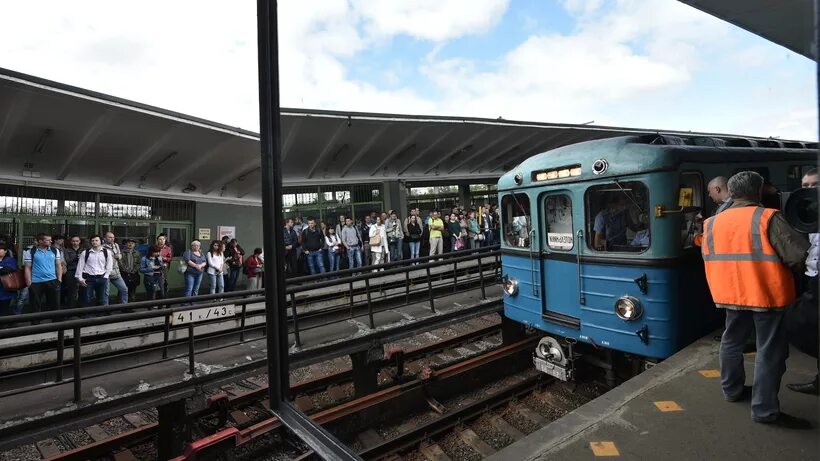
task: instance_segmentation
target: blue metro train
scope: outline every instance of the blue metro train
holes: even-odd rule
[[[789,142],[648,135],[588,141],[532,156],[500,178],[498,188],[502,230],[502,258],[505,317],[545,333],[533,356],[536,368],[562,380],[572,379],[575,361],[582,356],[599,365],[607,357],[604,367],[612,367],[612,351],[619,351],[636,366],[647,366],[671,355],[720,325],[722,314],[711,301],[699,248],[695,243],[702,217],[713,215],[716,204],[708,198],[707,183],[716,176],[729,176],[745,169],[762,173],[770,190],[790,191],[799,187],[803,173],[817,164],[817,144]]]

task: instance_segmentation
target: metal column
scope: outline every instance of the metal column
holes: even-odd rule
[[[285,425],[325,460],[360,460],[357,455],[320,426],[315,424],[288,401],[289,383],[288,343],[285,283],[283,246],[279,244],[283,241],[281,139],[279,87],[277,5],[276,0],[257,0],[259,95],[261,147],[263,222],[263,241],[267,256],[273,262],[267,266],[273,269],[264,272],[270,406],[272,411]]]

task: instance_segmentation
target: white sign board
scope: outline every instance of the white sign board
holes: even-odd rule
[[[235,226],[218,226],[217,239],[220,240],[226,236],[230,239],[236,239],[235,231],[236,232]]]
[[[548,240],[548,244],[550,248],[559,249],[571,249],[573,246],[573,233],[548,233],[547,236]]]
[[[199,228],[198,231],[198,239],[201,240],[210,240],[211,238],[211,229],[209,228]]]
[[[172,325],[178,325],[191,323],[195,323],[201,321],[220,318],[228,318],[236,315],[235,305],[229,305],[180,311],[174,313],[171,318]]]

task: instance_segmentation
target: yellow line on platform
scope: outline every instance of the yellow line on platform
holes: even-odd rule
[[[593,452],[596,457],[614,457],[621,456],[617,448],[613,442],[609,441],[601,441],[599,442],[590,442],[590,448]]]

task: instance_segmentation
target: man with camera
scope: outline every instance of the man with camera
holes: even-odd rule
[[[809,355],[818,357],[818,264],[818,258],[820,254],[820,233],[809,233],[810,247],[805,261],[806,269],[804,275],[803,292],[787,314],[787,327],[790,340],[795,347]],[[787,387],[793,391],[814,395],[818,395],[818,374],[813,381],[807,383],[787,384]],[[804,175],[801,181],[802,189],[817,189],[819,176],[817,168],[813,168]],[[817,362],[820,366],[820,358]]]

